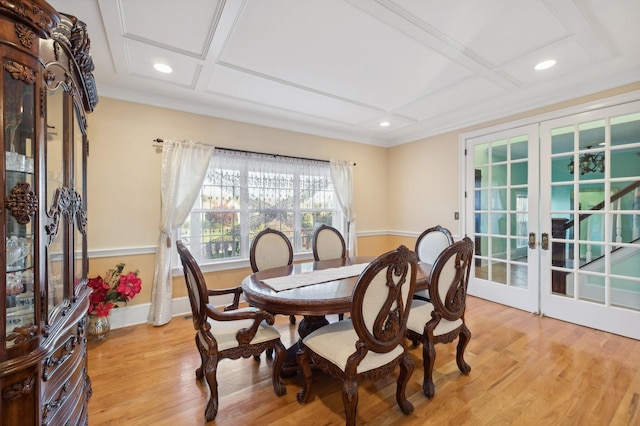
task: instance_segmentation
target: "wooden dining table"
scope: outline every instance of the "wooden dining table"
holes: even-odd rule
[[[368,256],[357,256],[336,259],[299,263],[260,271],[246,277],[241,284],[243,291],[244,297],[250,305],[274,314],[293,315],[299,315],[304,316],[298,325],[298,333],[301,339],[320,327],[328,324],[327,315],[334,315],[348,313],[351,308],[351,297],[358,275],[312,284],[305,284],[282,290],[277,290],[267,284],[271,278],[290,277],[288,281],[306,281],[310,273],[317,271],[338,268],[360,269],[354,265],[363,265],[369,263],[376,258]],[[297,373],[297,366],[296,355],[299,345],[297,341],[293,346],[288,349],[282,371],[282,377],[291,377]],[[417,269],[415,291],[424,290],[428,287],[431,264],[419,263]]]

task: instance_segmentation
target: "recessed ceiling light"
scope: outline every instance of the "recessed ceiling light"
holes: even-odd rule
[[[556,60],[552,59],[548,60],[546,60],[539,63],[534,67],[536,71],[537,70],[539,71],[542,70],[547,69],[554,66],[556,64]]]
[[[172,68],[166,64],[156,63],[153,68],[162,73],[172,73]]]
[[[390,122],[388,121],[383,121],[379,123],[379,126],[383,127],[387,127],[390,126]]]

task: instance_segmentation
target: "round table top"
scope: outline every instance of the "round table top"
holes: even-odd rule
[[[242,283],[244,297],[251,305],[274,314],[319,316],[349,312],[351,305],[351,295],[356,282],[357,276],[279,291],[274,290],[262,281],[271,278],[300,274],[322,269],[326,269],[365,263],[370,263],[376,257],[366,256],[351,257],[301,263],[260,271],[246,277]],[[415,290],[427,289],[431,264],[420,263],[418,265]]]

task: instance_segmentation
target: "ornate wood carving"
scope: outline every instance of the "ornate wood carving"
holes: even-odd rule
[[[13,61],[9,61],[4,64],[4,68],[9,72],[14,79],[22,81],[27,84],[32,85],[36,82],[36,75],[35,71],[31,68]]]
[[[40,90],[39,103],[40,101],[40,117],[44,119],[46,115],[46,91],[44,87],[41,87]]]
[[[47,214],[49,220],[48,224],[44,226],[48,245],[52,243],[58,232],[61,218],[66,215],[70,223],[75,217],[79,232],[86,235],[87,218],[87,214],[83,207],[82,199],[81,195],[74,190],[66,187],[56,189],[54,196],[53,201]]]
[[[61,365],[74,353],[77,343],[77,339],[75,335],[69,337],[62,347],[58,348],[59,349],[44,360],[44,366],[42,375],[43,381],[47,381],[54,373],[57,368]]]
[[[38,36],[45,37],[50,37],[53,29],[59,21],[59,17],[56,11],[49,4],[42,1],[6,0],[0,1],[0,11],[5,14],[19,17],[21,21],[29,23],[32,29],[38,32]]]
[[[86,344],[86,336],[85,332],[87,321],[87,316],[83,316],[83,318],[78,322],[77,329],[77,336],[78,342],[85,342]],[[83,355],[84,356],[86,355],[86,351]]]
[[[65,402],[68,397],[67,393],[71,385],[70,381],[66,381],[60,390],[57,396],[57,399],[50,401],[43,405],[42,416],[42,421],[43,425],[49,424],[48,419],[51,412],[55,410],[59,407]]]
[[[51,84],[54,80],[55,82],[56,77],[55,73],[50,70],[47,70],[44,74],[44,80],[47,85]]]
[[[23,46],[31,50],[34,41],[36,37],[35,33],[26,25],[20,23],[16,23],[15,26],[16,35]]]
[[[28,323],[27,325],[20,327],[15,327],[12,332],[8,333],[6,337],[6,340],[15,344],[19,344],[32,339],[37,336],[38,331],[38,327],[32,323]]]
[[[67,47],[73,56],[75,63],[78,67],[77,72],[81,76],[84,89],[76,92],[82,97],[86,111],[92,111],[98,102],[97,90],[94,78],[92,73],[95,67],[90,52],[90,41],[85,23],[70,15],[61,15],[61,21],[54,31],[52,38],[57,42]]]
[[[31,216],[35,215],[38,210],[38,200],[36,194],[31,189],[31,185],[27,182],[20,180],[12,190],[10,195],[5,200],[5,208],[10,211],[19,224],[26,224],[30,222]]]
[[[296,357],[304,375],[305,383],[297,395],[298,402],[304,403],[309,401],[312,378],[310,360],[320,369],[343,381],[342,395],[347,425],[355,425],[358,396],[358,383],[363,380],[376,380],[389,374],[400,365],[400,374],[397,382],[396,400],[403,413],[408,414],[413,411],[413,406],[407,399],[405,394],[408,381],[414,369],[413,363],[406,351],[403,341],[409,311],[405,308],[410,302],[415,286],[417,262],[417,255],[404,246],[400,246],[397,250],[381,255],[368,265],[358,278],[352,297],[351,324],[353,328],[355,341],[339,341],[343,345],[350,347],[355,346],[355,351],[351,353],[346,360],[339,358],[337,364],[316,352],[309,345],[323,350],[334,345],[334,340],[341,337],[335,337],[330,325],[325,328],[327,332],[311,338],[303,339]],[[397,348],[403,349],[397,356],[383,365],[370,366],[364,371],[358,372],[358,367],[369,352],[388,353]],[[375,297],[366,298],[367,294],[374,294]],[[373,321],[369,319],[375,314]]]
[[[196,371],[196,377],[200,379],[205,378],[209,387],[210,397],[205,410],[205,417],[208,422],[215,419],[218,408],[218,386],[216,376],[218,360],[223,358],[236,359],[242,357],[246,358],[259,355],[266,350],[275,350],[276,356],[273,364],[272,383],[276,395],[280,396],[285,393],[286,389],[279,376],[286,351],[279,337],[275,337],[269,340],[257,343],[251,343],[256,333],[258,327],[262,327],[261,323],[273,324],[274,320],[272,315],[264,311],[250,312],[235,312],[231,310],[219,311],[204,301],[208,295],[219,294],[233,294],[239,296],[241,292],[239,288],[216,290],[208,290],[204,279],[197,263],[188,250],[181,242],[177,242],[177,247],[185,274],[185,280],[192,309],[193,320],[196,331],[195,341],[202,361],[201,365]],[[217,342],[211,330],[212,325],[209,319],[214,319],[220,321],[229,321],[242,319],[253,320],[252,326],[237,330],[236,337],[239,345],[223,350],[218,350]]]
[[[90,45],[85,26],[75,18],[61,15],[45,0],[0,0],[0,40],[3,47],[3,59],[0,64],[6,82],[0,105],[0,112],[10,150],[21,156],[36,159],[33,169],[29,160],[29,168],[3,166],[4,186],[0,209],[6,220],[4,235],[27,240],[29,249],[19,253],[26,260],[17,267],[1,262],[7,273],[15,271],[16,281],[24,270],[29,274],[28,285],[22,285],[24,313],[10,316],[9,307],[14,305],[13,297],[2,305],[3,328],[0,388],[2,392],[0,411],[3,425],[42,424],[86,425],[91,385],[87,370],[86,333],[86,312],[89,294],[85,277],[76,282],[76,278],[86,269],[86,252],[79,253],[76,236],[87,233],[86,203],[71,182],[65,184],[71,188],[62,188],[51,205],[51,199],[44,194],[50,163],[47,159],[46,136],[47,122],[52,123],[48,113],[59,112],[62,122],[59,131],[62,139],[56,148],[65,177],[76,176],[78,182],[84,182],[87,170],[67,154],[83,147],[73,137],[75,128],[86,135],[87,115],[98,101],[92,75],[93,63],[88,56]],[[65,91],[63,102],[55,96],[56,104],[53,108],[49,90]],[[54,31],[63,18],[67,23],[54,39]],[[55,274],[47,273],[47,264],[53,261],[57,265]],[[51,250],[52,240],[62,243],[62,249]],[[48,298],[48,294],[59,292],[60,283],[62,297]],[[78,253],[82,259],[73,261]],[[60,36],[68,28],[67,36]]]
[[[442,343],[449,343],[459,338],[456,354],[456,362],[462,374],[468,374],[472,368],[464,361],[464,351],[472,335],[463,321],[466,303],[466,292],[472,259],[474,246],[469,236],[445,248],[436,260],[432,268],[431,279],[429,283],[429,292],[432,304],[431,319],[425,318],[426,322],[422,331],[416,330],[407,330],[407,337],[412,340],[415,347],[419,341],[423,344],[423,366],[424,370],[423,387],[423,393],[429,398],[433,398],[435,391],[435,386],[433,380],[433,369],[436,355],[435,344]],[[445,333],[435,335],[436,328],[442,320],[455,321],[462,320],[458,327]],[[441,296],[443,287],[447,289],[444,301]],[[449,268],[445,273],[441,281],[441,275],[445,268]]]
[[[88,375],[86,367],[82,369],[84,370],[83,371],[82,375],[84,379],[84,384],[86,399],[87,404],[92,395],[92,383],[89,375]],[[84,355],[86,356],[86,350]]]
[[[34,387],[36,380],[36,374],[26,378],[20,382],[12,384],[4,388],[2,393],[3,399],[12,400],[31,393],[34,391]]]

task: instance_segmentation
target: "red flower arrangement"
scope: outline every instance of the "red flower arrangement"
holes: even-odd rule
[[[88,284],[92,291],[89,297],[90,302],[88,312],[89,315],[102,316],[109,316],[112,308],[117,307],[119,302],[126,303],[141,291],[141,280],[138,276],[138,270],[123,275],[125,264],[121,263],[116,265],[115,269],[109,269],[106,274],[105,279],[100,276],[94,278],[90,278]]]

